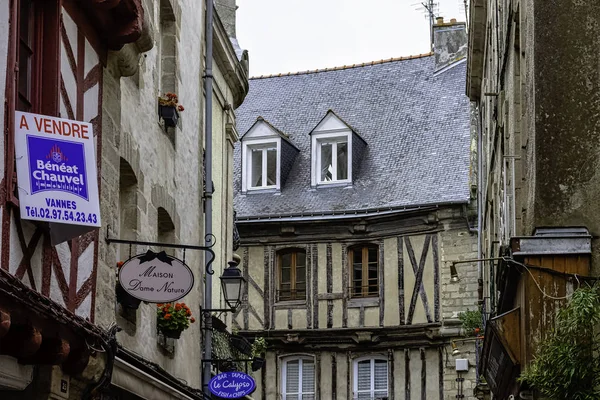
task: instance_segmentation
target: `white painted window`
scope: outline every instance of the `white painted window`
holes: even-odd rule
[[[369,357],[355,360],[354,364],[353,385],[353,398],[356,400],[374,400],[388,398],[388,361],[383,357]]]
[[[280,141],[271,141],[259,140],[257,141],[250,141],[244,144],[243,151],[244,164],[243,187],[246,190],[279,189],[280,173],[280,159],[279,155],[280,151]]]
[[[350,158],[349,156],[347,136],[342,138],[321,139],[317,139],[317,167],[318,175],[317,179],[320,184],[332,182],[347,181],[349,169],[348,167]]]
[[[350,182],[352,170],[351,159],[351,135],[348,133],[340,135],[339,133],[335,134],[314,134],[313,139],[313,182],[319,185]]]
[[[315,374],[314,359],[309,357],[295,357],[282,360],[282,400],[315,400]]]

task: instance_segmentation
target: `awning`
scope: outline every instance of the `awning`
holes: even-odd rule
[[[199,389],[192,388],[186,385],[156,364],[141,357],[119,346],[113,369],[111,384],[136,395],[146,400],[201,400],[203,397]]]

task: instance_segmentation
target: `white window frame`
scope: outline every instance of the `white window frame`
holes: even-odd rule
[[[304,395],[312,395],[315,399],[316,387],[317,383],[316,376],[316,371],[315,358],[311,356],[289,356],[281,359],[282,383],[281,392],[282,400],[287,400],[287,396],[290,395],[297,396],[298,400],[303,400]],[[314,367],[315,375],[314,379],[315,385],[312,392],[302,393],[302,368],[304,360],[308,360],[312,362]],[[299,360],[299,376],[298,393],[287,393],[287,363],[291,361],[291,362]]]
[[[358,399],[358,363],[369,360],[371,369],[370,380],[370,393],[371,399],[375,399],[374,379],[375,361],[378,360],[386,362],[386,377],[387,387],[386,389],[387,397],[389,397],[389,362],[387,358],[383,356],[373,355],[375,356],[367,356],[358,358],[353,361],[353,399]]]
[[[336,130],[330,130],[326,132],[313,132],[312,137],[312,152],[311,156],[312,160],[312,172],[311,182],[312,186],[321,186],[344,183],[352,183],[352,142],[353,136],[350,130],[346,129],[338,129]],[[347,179],[342,180],[334,179],[331,181],[321,181],[321,145],[324,143],[336,143],[336,145],[332,147],[332,162],[334,170],[334,178],[337,178],[337,142],[347,142],[348,154],[348,174]]]
[[[242,192],[252,191],[271,190],[275,189],[280,191],[280,178],[281,142],[281,138],[264,138],[262,139],[248,139],[243,142],[242,151]],[[263,162],[262,166],[263,172],[263,186],[257,187],[251,186],[252,166],[252,149],[263,148]],[[266,185],[267,178],[266,169],[267,162],[266,149],[271,146],[276,146],[276,185]]]

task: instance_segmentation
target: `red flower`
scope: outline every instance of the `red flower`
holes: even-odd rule
[[[185,108],[181,105],[178,105],[178,111],[184,111]]]
[[[166,315],[165,313],[164,319],[168,320],[171,319],[171,315],[172,314],[168,313]]]
[[[159,308],[163,307],[163,303],[158,303],[157,306]]]
[[[166,305],[163,309],[164,314],[165,313],[168,313],[169,309],[168,305],[167,307]]]
[[[192,317],[190,320],[191,323],[195,323],[195,318]]]
[[[187,316],[191,316],[192,313],[191,312],[188,308],[186,311]]]
[[[177,303],[175,306],[175,310],[178,311],[182,309],[182,308],[181,304]]]
[[[124,262],[123,261],[119,261],[118,263],[117,261],[117,268],[119,268],[119,269],[123,266]]]

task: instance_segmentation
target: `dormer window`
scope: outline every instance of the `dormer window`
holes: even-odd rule
[[[247,193],[253,191],[279,191],[286,180],[298,151],[285,134],[260,117],[255,123],[241,138],[242,148],[242,193]]]
[[[323,184],[337,182],[346,182],[349,178],[349,174],[350,156],[348,150],[348,136],[337,137],[317,139],[317,170],[319,174],[318,179],[318,184]]]
[[[312,163],[311,185],[314,187],[335,184],[351,184],[366,146],[366,142],[356,133],[354,129],[333,112],[329,110],[326,115],[319,123],[311,133]]]
[[[248,175],[248,189],[261,189],[276,188],[279,186],[278,181],[278,142],[268,142],[257,144],[248,144],[246,151],[248,163],[246,170]]]

